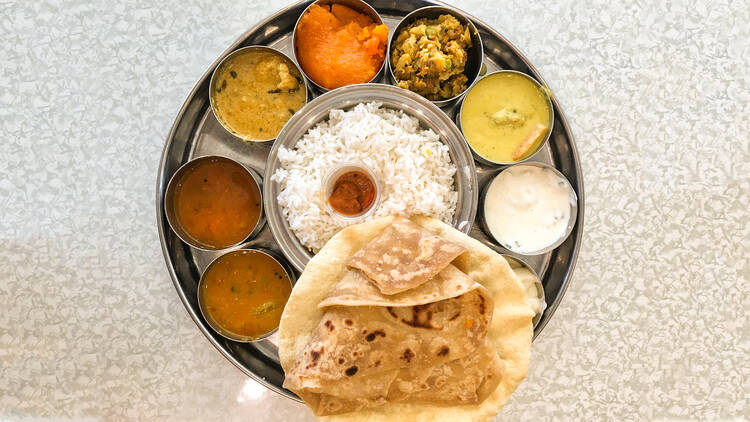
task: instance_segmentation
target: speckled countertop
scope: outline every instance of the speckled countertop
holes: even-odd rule
[[[454,4],[488,22],[521,48],[539,69],[563,105],[576,137],[585,176],[586,218],[583,245],[574,279],[557,313],[535,343],[529,375],[497,419],[562,421],[743,420],[750,418],[750,282],[750,4],[747,0],[706,2],[519,1],[491,2],[464,0]],[[226,361],[199,332],[178,299],[162,258],[156,226],[154,190],[160,152],[172,121],[193,84],[216,57],[240,34],[288,1],[159,1],[104,2],[0,0],[0,135],[0,420],[160,420],[283,421],[312,419],[304,407],[261,388]]]

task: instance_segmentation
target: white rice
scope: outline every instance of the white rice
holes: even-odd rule
[[[293,232],[303,245],[316,252],[337,232],[348,224],[331,216],[326,209],[322,181],[329,170],[342,162],[362,162],[374,172],[380,184],[381,196],[378,208],[366,220],[389,215],[427,215],[451,223],[456,209],[457,195],[454,186],[455,165],[451,161],[448,148],[433,131],[420,129],[419,120],[400,111],[384,108],[378,102],[357,105],[351,111],[331,110],[328,121],[321,122],[309,130],[297,143],[294,149],[280,148],[278,154],[281,166],[271,178],[280,183],[281,191],[278,197],[278,203]]]

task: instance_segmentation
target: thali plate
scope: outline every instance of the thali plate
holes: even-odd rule
[[[267,45],[278,49],[292,57],[292,32],[299,15],[313,0],[307,0],[289,6],[256,25],[237,40],[211,65],[192,90],[176,118],[165,144],[158,173],[156,203],[159,235],[167,267],[179,296],[193,320],[208,339],[226,358],[245,373],[270,389],[294,400],[300,400],[294,393],[283,388],[284,374],[278,360],[275,336],[255,343],[238,343],[225,339],[211,329],[201,315],[197,300],[197,286],[201,273],[210,262],[222,252],[197,250],[183,243],[171,230],[165,217],[163,202],[166,186],[170,178],[181,165],[193,158],[206,155],[222,155],[239,161],[264,175],[272,143],[245,143],[228,133],[215,118],[210,108],[208,94],[209,81],[213,71],[222,59],[236,49],[251,45]],[[567,177],[578,197],[578,210],[577,221],[572,233],[564,243],[549,253],[532,257],[522,257],[542,279],[547,307],[534,331],[534,338],[542,331],[553,314],[564,294],[574,269],[581,242],[584,210],[584,195],[581,169],[572,133],[559,103],[553,98],[555,117],[554,128],[548,143],[529,160],[550,163]],[[466,13],[461,12],[473,20],[482,37],[486,70],[512,69],[529,74],[546,86],[543,79],[521,52],[490,26]],[[369,3],[378,11],[389,28],[394,28],[405,15],[417,8],[445,3],[427,0],[410,0],[395,2],[387,0],[374,0]],[[258,236],[237,247],[258,246],[281,252],[281,248],[272,235],[269,224]],[[484,165],[475,161],[476,177],[479,191],[502,167]],[[490,240],[475,222],[471,227],[469,234],[500,253],[515,255]],[[454,119],[456,111],[455,106],[442,109],[449,119]]]

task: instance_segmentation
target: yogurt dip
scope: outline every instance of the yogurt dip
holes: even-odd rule
[[[569,228],[572,224],[571,219],[571,209],[575,206],[577,199],[567,180],[548,167],[526,164],[508,167],[491,181],[484,198],[484,218],[487,229],[490,233],[501,245],[514,252],[530,255],[543,252],[548,248],[563,240],[569,233]]]

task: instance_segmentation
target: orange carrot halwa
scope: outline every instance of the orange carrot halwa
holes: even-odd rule
[[[295,47],[299,63],[307,75],[317,84],[328,89],[334,89],[346,85],[369,82],[376,74],[384,61],[388,35],[387,25],[378,25],[368,16],[343,5],[336,4],[321,6],[314,3],[300,20],[297,30]]]

